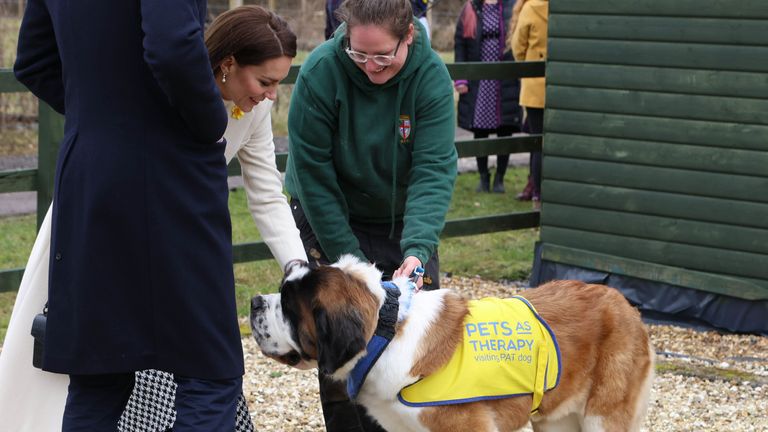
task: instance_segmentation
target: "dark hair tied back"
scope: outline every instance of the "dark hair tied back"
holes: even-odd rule
[[[206,32],[205,37],[205,42],[209,52],[209,58],[214,74],[226,58],[231,55],[241,65],[258,65],[267,60],[284,56],[295,57],[297,49],[296,36],[290,28],[285,20],[278,15],[262,7],[249,5],[235,8],[223,13],[216,18]]]

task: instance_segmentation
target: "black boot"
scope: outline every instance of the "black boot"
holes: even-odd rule
[[[502,155],[497,155],[497,164],[496,173],[494,177],[493,186],[493,192],[498,193],[505,193],[504,182],[504,177],[507,169],[509,158],[509,154]]]
[[[479,183],[475,191],[479,193],[484,192],[489,192],[490,190],[490,174],[487,172],[481,172],[479,173],[480,177]]]
[[[479,185],[476,189],[476,192],[490,192],[490,176],[488,168],[488,157],[486,156],[476,157],[478,170],[480,177]]]

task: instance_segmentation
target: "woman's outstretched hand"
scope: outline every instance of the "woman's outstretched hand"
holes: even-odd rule
[[[413,256],[407,256],[403,261],[400,267],[395,271],[393,275],[393,279],[399,277],[409,277],[413,274],[414,270],[418,267],[423,267],[423,265],[419,259]],[[417,277],[414,281],[416,284],[417,288],[421,288],[423,284],[423,278]]]

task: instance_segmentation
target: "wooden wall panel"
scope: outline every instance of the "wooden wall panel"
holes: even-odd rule
[[[768,177],[745,176],[651,166],[567,158],[552,156],[548,156],[544,162],[544,170],[548,172],[547,179],[618,187],[651,192],[661,192],[676,193],[697,197],[708,197],[764,203],[768,204]]]
[[[576,159],[600,160],[663,167],[670,167],[716,173],[761,176],[768,176],[768,152],[692,145],[653,141],[624,139],[559,133],[547,133],[547,155],[553,156],[570,157]]]
[[[701,120],[721,122],[736,122],[748,124],[768,125],[768,99],[737,98],[714,96],[611,89],[599,89],[558,85],[553,83],[547,87],[547,106],[556,109],[562,109],[632,115],[645,115],[677,119]],[[768,66],[768,56],[765,62]]]
[[[550,12],[553,15],[578,13],[583,14],[589,14],[662,16],[667,16],[684,18],[697,17],[763,19],[768,19],[768,3],[764,0],[645,0],[616,0],[606,1],[584,0],[558,0],[552,2]]]
[[[599,112],[589,112],[546,108],[544,128],[547,133],[553,132],[570,133],[593,136],[638,139],[705,146],[724,147],[737,149],[765,151],[768,144],[768,126],[738,123],[714,122],[697,120],[673,119],[662,117],[615,114]],[[548,150],[546,138],[544,144],[545,155]]]
[[[618,211],[551,203],[547,203],[547,208],[542,217],[542,223],[548,227],[570,228],[637,238],[643,238],[675,243],[680,243],[764,254],[768,254],[768,229],[741,227],[728,224],[704,222],[694,220]]]
[[[643,214],[656,215],[682,219],[728,224],[745,227],[768,229],[768,204],[687,195],[683,194],[648,191],[601,185],[593,185],[575,182],[552,180],[545,176],[542,187],[543,213],[546,213],[546,206],[549,202]],[[548,227],[544,223],[541,230],[545,231]]]
[[[743,45],[768,45],[768,40],[765,36],[768,31],[768,20],[752,19],[703,18],[660,17],[654,16],[602,15],[568,14],[559,14],[554,17],[556,24],[549,33],[549,37],[563,37],[608,40],[627,40],[628,36],[635,40],[651,41]]]
[[[548,51],[549,59],[560,61],[622,65],[650,66],[756,72],[768,72],[768,64],[765,60],[768,55],[768,47],[758,46],[688,44],[669,42],[651,42],[639,40],[604,40],[569,38],[550,38]]]
[[[544,260],[588,268],[613,274],[655,281],[662,283],[696,289],[703,289],[709,292],[728,296],[732,296],[737,292],[739,298],[746,300],[768,300],[768,290],[764,289],[765,281],[750,278],[721,275],[710,272],[704,272],[665,265],[630,259],[614,255],[601,254],[588,250],[562,246],[551,243],[542,244],[541,253]]]
[[[543,259],[751,299],[768,298],[768,60],[768,1],[684,0],[612,0],[606,3],[589,0],[559,0],[550,4],[547,91],[543,145],[542,236]]]
[[[594,88],[651,91],[679,94],[687,94],[768,99],[768,74],[762,73],[682,69],[678,68],[664,68],[645,66],[629,66],[551,61],[547,65],[547,79],[558,85],[567,85]],[[766,39],[768,39],[768,30],[766,30]]]
[[[768,280],[768,259],[766,255],[684,244],[630,237],[557,227],[549,227],[542,231],[541,241],[568,247],[586,249],[599,253],[624,257],[637,260],[695,270],[733,276],[742,276]]]

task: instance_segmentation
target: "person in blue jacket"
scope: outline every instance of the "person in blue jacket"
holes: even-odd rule
[[[224,134],[228,116],[214,78],[203,37],[206,0],[139,0],[132,2],[78,2],[59,0],[28,0],[20,31],[17,59],[13,69],[18,80],[44,102],[65,116],[65,131],[57,162],[53,200],[48,316],[43,369],[71,376],[62,431],[114,431],[133,387],[135,370],[156,369],[173,373],[177,383],[175,431],[234,430],[236,403],[242,387],[243,357],[235,304]]]
[[[326,0],[325,5],[325,28],[324,33],[326,41],[331,38],[337,27],[341,24],[341,20],[336,16],[336,11],[343,1],[344,0]]]

